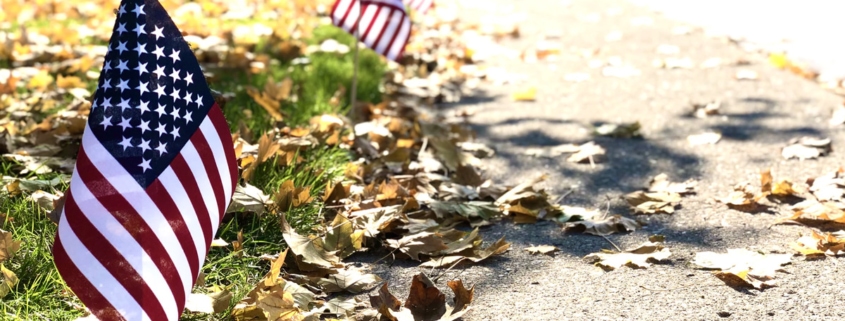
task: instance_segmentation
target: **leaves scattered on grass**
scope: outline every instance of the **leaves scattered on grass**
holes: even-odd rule
[[[634,268],[647,268],[653,263],[664,261],[671,257],[671,252],[663,246],[663,237],[650,237],[649,241],[642,244],[636,247],[620,252],[609,250],[603,250],[600,252],[588,254],[584,259],[606,270],[612,270],[627,266]]]
[[[763,254],[743,249],[728,249],[727,253],[701,252],[697,253],[693,259],[693,264],[705,269],[715,269],[714,275],[731,287],[748,287],[761,289],[776,286],[775,275],[777,271],[781,270],[781,266],[790,263],[792,254]]]

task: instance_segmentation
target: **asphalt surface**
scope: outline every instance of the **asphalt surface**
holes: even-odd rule
[[[518,51],[532,47],[547,34],[557,35],[564,50],[555,62],[527,63],[508,55],[492,58],[489,64],[526,76],[521,83],[501,86],[485,85],[483,93],[456,104],[441,107],[446,114],[467,110],[475,112],[470,120],[480,139],[498,151],[494,158],[485,160],[484,171],[498,183],[516,184],[536,175],[550,174],[544,186],[558,195],[576,187],[562,202],[569,205],[604,207],[609,203],[612,213],[631,215],[620,196],[642,187],[652,176],[666,172],[673,181],[699,179],[698,194],[683,199],[681,208],[673,215],[640,216],[650,224],[639,232],[611,235],[609,239],[623,248],[641,244],[649,234],[663,234],[672,253],[671,262],[644,269],[626,268],[608,272],[583,261],[584,255],[613,247],[607,240],[596,236],[564,233],[559,226],[549,222],[518,226],[506,221],[480,230],[486,243],[503,236],[512,244],[510,252],[484,262],[455,268],[437,282],[447,292],[445,281],[455,276],[476,287],[476,298],[465,320],[845,320],[842,259],[807,261],[797,256],[777,277],[779,286],[762,291],[731,289],[707,271],[696,269],[689,263],[696,252],[734,248],[791,253],[789,244],[810,228],[771,224],[783,213],[750,214],[731,210],[713,199],[727,195],[735,183],[757,182],[759,170],[772,167],[775,177],[800,181],[845,167],[845,155],[839,148],[845,144],[845,129],[830,128],[827,122],[834,107],[842,103],[842,98],[820,88],[817,84],[768,65],[764,57],[744,51],[725,39],[708,37],[699,29],[684,35],[673,34],[673,28],[688,24],[667,19],[649,9],[620,0],[462,1],[462,19],[472,21],[492,14],[504,19],[521,12],[526,18],[520,25],[521,38],[504,40],[500,45]],[[607,149],[607,161],[595,166],[567,163],[564,157],[544,158],[525,155],[526,149],[592,141]],[[815,161],[782,160],[780,150],[791,138],[807,135],[832,137],[834,153]],[[377,264],[374,271],[390,282],[390,290],[402,299],[407,295],[411,276],[422,271],[415,262],[397,261]],[[639,120],[645,139],[593,138],[583,124]],[[601,68],[591,69],[581,51],[600,49],[597,60],[615,56],[641,71],[641,75],[625,79],[602,76]],[[692,69],[665,70],[651,66],[661,44],[677,45],[681,51],[673,57],[688,57],[697,65]],[[701,119],[690,116],[690,103],[703,103],[720,100],[722,116]],[[690,147],[685,137],[708,130],[722,131],[723,137],[717,145]],[[536,102],[512,102],[509,94],[528,85],[537,87]],[[719,57],[726,63],[744,60],[751,64],[705,69],[696,67],[707,58]],[[524,248],[543,244],[556,245],[561,251],[555,256],[529,255]],[[759,73],[757,81],[738,81],[732,77],[742,68]],[[590,73],[591,79],[578,83],[566,81],[564,75],[574,72]],[[619,41],[606,41],[606,35],[615,31],[623,33]],[[361,256],[361,262],[372,262],[369,257]]]

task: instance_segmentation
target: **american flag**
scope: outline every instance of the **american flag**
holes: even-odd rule
[[[434,5],[434,0],[405,0],[406,5],[415,11],[419,13],[424,14]]]
[[[58,271],[71,289],[100,320],[178,320],[237,182],[237,170],[230,132],[220,107],[215,103],[196,58],[165,10],[157,0],[123,0],[120,5],[102,71],[56,236],[53,252]]]
[[[402,57],[403,52],[411,33],[411,22],[405,11],[405,7],[401,0],[336,0],[331,15],[333,24],[356,36],[370,48],[391,60],[397,60]]]

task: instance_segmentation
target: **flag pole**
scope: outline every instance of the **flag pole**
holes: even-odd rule
[[[358,6],[357,11],[357,15],[354,28],[355,29],[353,47],[354,45],[353,54],[353,73],[351,86],[350,101],[350,110],[354,110],[356,101],[357,91],[359,55],[359,29],[361,17],[361,6],[360,1],[357,1]]]

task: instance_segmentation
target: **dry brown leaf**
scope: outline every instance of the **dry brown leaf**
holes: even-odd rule
[[[767,209],[767,205],[760,203],[769,193],[756,194],[749,184],[739,184],[734,187],[734,191],[724,198],[717,198],[718,201],[726,204],[729,208],[746,212],[755,212]]]
[[[722,270],[713,273],[731,287],[751,287],[759,289],[775,286],[775,281],[774,279],[776,271],[781,270],[781,266],[791,262],[791,254],[763,254],[743,249],[728,249],[727,253],[701,252],[697,253],[693,259],[692,263],[704,269],[715,269]]]
[[[829,233],[824,235],[820,234],[813,230],[811,235],[800,237],[796,242],[792,244],[792,248],[804,256],[808,259],[823,258],[826,256],[837,256],[845,254],[845,239],[841,239]]]
[[[282,212],[286,212],[291,209],[306,205],[312,202],[313,198],[310,193],[310,186],[300,187],[295,187],[293,180],[285,180],[280,186],[278,191],[273,196],[273,200],[276,204],[276,208]]]
[[[264,213],[265,207],[273,204],[273,202],[268,195],[264,194],[264,192],[256,187],[247,183],[242,186],[238,185],[232,197],[231,202],[225,213],[251,212],[260,215]]]
[[[370,290],[380,282],[383,280],[374,274],[362,273],[361,269],[350,268],[339,270],[335,274],[331,274],[318,280],[317,283],[323,291],[330,293],[346,291],[355,294]]]
[[[831,142],[830,138],[801,137],[801,138],[792,139],[789,143],[790,144],[782,149],[782,156],[786,159],[800,159],[798,160],[815,159],[831,152]]]
[[[625,196],[625,199],[631,207],[632,206],[637,214],[647,214],[666,213],[670,214],[674,213],[675,207],[679,205],[681,200],[681,195],[677,193],[663,192],[650,192],[636,191]]]
[[[411,286],[409,296],[403,306],[411,311],[416,320],[433,320],[442,316],[446,311],[445,296],[422,272],[413,277]]]
[[[591,141],[582,145],[578,147],[578,151],[568,157],[567,160],[568,162],[577,163],[587,163],[591,164],[603,162],[605,160],[605,156],[606,152],[605,149]]]
[[[613,215],[606,218],[595,220],[587,220],[568,223],[564,229],[568,232],[581,232],[595,235],[604,236],[619,232],[628,232],[638,230],[642,225],[638,221],[618,215]]]
[[[439,257],[434,257],[430,260],[420,265],[420,267],[442,268],[451,266],[460,262],[468,260],[476,263],[486,259],[494,255],[499,255],[507,251],[510,247],[510,243],[506,242],[503,237],[484,249],[474,250],[471,255],[451,255]]]
[[[537,246],[534,246],[525,248],[525,250],[529,252],[531,254],[550,254],[558,250],[555,246],[547,245],[541,245]]]
[[[647,187],[649,192],[664,192],[681,194],[682,195],[695,193],[695,189],[698,183],[698,182],[692,179],[682,183],[674,183],[669,181],[667,174],[663,173],[651,179]]]
[[[284,239],[293,253],[302,257],[303,262],[325,268],[333,268],[340,262],[340,258],[335,255],[335,252],[328,252],[316,246],[313,239],[308,237],[303,236],[297,233],[293,229],[287,222],[284,215],[280,215],[281,227]]]
[[[355,230],[351,221],[342,213],[338,213],[335,217],[331,225],[327,226],[327,233],[319,243],[317,247],[322,247],[325,252],[335,252],[338,257],[345,258],[349,256],[357,251],[361,250],[365,231],[363,230]]]
[[[398,240],[390,239],[387,240],[387,245],[392,248],[401,252],[407,255],[413,260],[420,261],[419,255],[432,255],[448,248],[444,243],[442,238],[437,234],[430,232],[421,232],[416,234],[408,235]]]
[[[593,253],[585,256],[585,259],[607,270],[611,270],[620,268],[626,265],[633,268],[646,268],[650,266],[652,262],[659,262],[668,259],[671,255],[670,251],[663,246],[662,242],[654,242],[650,241],[644,243],[637,247],[620,252],[603,250],[602,252]]]
[[[204,313],[208,314],[224,312],[229,308],[229,304],[234,294],[225,289],[220,289],[222,290],[206,294],[204,293],[191,293],[186,300],[185,309],[190,312],[197,313]]]
[[[468,309],[473,300],[474,292],[474,286],[468,290],[464,287],[463,282],[459,279],[455,280],[447,281],[447,284],[454,294],[454,311],[463,311]]]
[[[0,230],[0,263],[4,262],[13,256],[19,251],[22,243],[22,241],[17,241],[13,240],[11,232]]]

